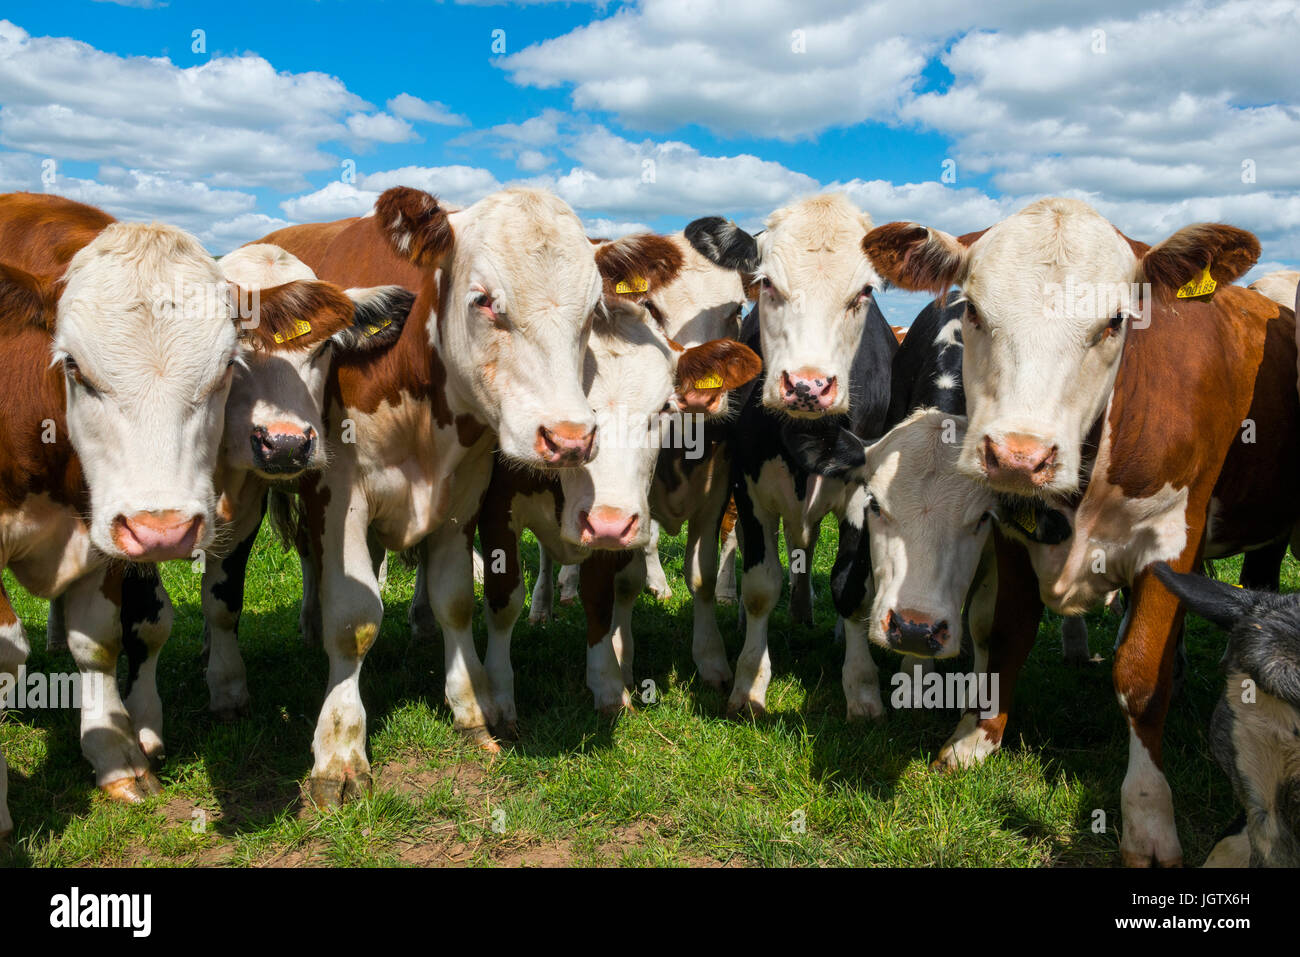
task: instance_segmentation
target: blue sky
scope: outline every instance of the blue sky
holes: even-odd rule
[[[102,206],[120,217],[165,219],[192,230],[217,254],[287,223],[363,213],[381,189],[403,181],[465,204],[506,183],[525,181],[556,189],[599,234],[678,228],[694,216],[724,213],[753,228],[779,204],[821,189],[842,189],[877,221],[915,219],[955,232],[981,228],[1043,194],[1087,199],[1129,234],[1154,242],[1188,222],[1216,218],[1255,230],[1264,242],[1262,270],[1300,264],[1300,7],[1289,0],[1141,3],[1117,0],[848,2],[844,0],[633,0],[621,3],[298,0],[205,4],[37,3],[7,3],[0,25],[0,189],[48,189]],[[204,30],[205,50],[192,51],[194,30]]]

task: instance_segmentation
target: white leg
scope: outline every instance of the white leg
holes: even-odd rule
[[[320,590],[325,599],[321,608],[322,640],[330,663],[326,694],[313,739],[314,763],[311,778],[311,798],[319,806],[329,806],[364,794],[370,787],[370,767],[366,754],[366,714],[360,691],[360,675],[364,659],[379,634],[383,607],[367,541],[368,509],[360,490],[353,490],[350,501],[330,502],[326,508],[323,539]]]
[[[538,624],[552,619],[554,615],[553,609],[554,601],[554,562],[545,549],[539,546],[539,570],[531,597],[528,621],[532,624]],[[519,586],[522,587],[522,575]]]
[[[14,612],[1,582],[0,585],[0,674],[16,676],[19,668],[25,663],[30,650],[23,625]],[[7,766],[0,752],[0,841],[4,840],[13,830],[13,823],[7,804]]]
[[[719,576],[717,543],[719,534],[720,514],[712,519],[705,517],[691,519],[688,526],[687,543],[683,573],[693,598],[693,630],[692,655],[701,679],[714,687],[721,688],[730,683],[733,676],[716,618],[715,590]]]
[[[743,713],[762,714],[766,709],[766,693],[771,677],[771,666],[768,648],[768,629],[769,617],[781,590],[783,577],[778,549],[777,532],[779,521],[775,516],[752,515],[748,519],[754,523],[752,530],[748,524],[744,534],[747,549],[762,548],[762,560],[751,566],[746,559],[741,596],[746,616],[746,638],[735,669],[735,682],[727,706],[728,715],[733,716]],[[740,523],[746,522],[745,506],[741,506]]]
[[[517,712],[514,694],[514,676],[510,653],[512,633],[523,606],[525,592],[521,563],[516,562],[513,584],[505,595],[501,595],[494,582],[485,582],[485,617],[488,636],[485,665],[490,686],[493,706],[499,716],[497,730],[501,736],[512,740],[517,738]],[[504,604],[499,604],[501,598],[505,599]]]
[[[128,658],[128,691],[125,704],[142,751],[151,762],[160,762],[165,752],[162,733],[163,720],[162,703],[157,687],[157,664],[159,653],[169,637],[174,618],[173,606],[155,567],[133,569],[137,574],[127,574],[123,584],[123,605],[120,618],[123,624],[123,646]]]
[[[625,667],[630,671],[631,663],[630,630],[625,638],[620,629],[630,629],[630,607],[644,583],[643,553],[637,553],[631,562],[643,566],[620,579],[621,571],[616,569],[618,559],[609,552],[597,552],[578,567],[581,575],[581,597],[587,622],[587,685],[592,692],[596,709],[602,714],[613,717],[631,704],[626,688]],[[632,602],[627,602],[627,592],[632,592]]]
[[[991,539],[984,551],[968,601],[968,625],[973,651],[973,670],[978,675],[986,674],[989,660],[988,641],[992,629],[997,593],[996,557]],[[936,765],[952,769],[969,767],[980,763],[1000,748],[1000,741],[991,741],[979,724],[979,716],[967,711],[962,716],[955,730],[940,750]]]
[[[251,703],[245,666],[238,646],[237,633],[243,606],[247,563],[260,526],[260,510],[234,530],[240,542],[224,559],[209,561],[204,568],[202,594],[207,654],[206,675],[209,692],[209,710],[220,720],[229,721],[249,712]]]
[[[734,526],[723,543],[719,563],[716,591],[716,599],[718,603],[727,605],[736,604],[737,600],[736,560],[737,554],[737,533]]]
[[[1174,820],[1172,794],[1164,774],[1152,758],[1145,745],[1130,724],[1129,762],[1121,790],[1121,854],[1126,866],[1149,866],[1153,859],[1163,866],[1181,865],[1182,852]]]
[[[491,683],[475,648],[472,630],[474,603],[471,546],[461,527],[449,523],[426,538],[429,600],[444,637],[446,681],[445,696],[454,718],[454,726],[486,750],[500,751],[488,729],[499,722],[500,716],[493,704]]]
[[[560,603],[566,605],[574,603],[579,598],[579,584],[580,578],[579,565],[566,565],[561,567],[559,575],[560,597]]]
[[[846,700],[848,720],[869,719],[879,719],[885,714],[880,692],[878,672],[870,650],[868,635],[869,621],[844,619],[845,653],[842,680]]]
[[[140,746],[130,714],[120,696],[116,677],[117,661],[122,649],[121,608],[117,599],[125,569],[118,567],[104,572],[87,575],[73,583],[65,592],[69,648],[78,666],[82,684],[81,743],[83,752],[94,768],[97,784],[113,799],[129,803],[138,803],[150,795],[160,793],[162,788],[149,769],[149,761]]]
[[[647,587],[651,594],[660,601],[668,601],[671,597],[671,590],[659,556],[659,541],[660,527],[658,523],[652,520],[650,531],[650,536],[644,551]]]

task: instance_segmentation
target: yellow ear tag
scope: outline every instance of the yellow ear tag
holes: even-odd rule
[[[274,341],[278,344],[282,344],[305,335],[311,331],[311,327],[310,323],[304,320],[299,320],[290,332],[284,333],[278,333],[273,336]]]
[[[382,330],[390,326],[392,323],[392,319],[388,319],[380,323],[368,325],[365,330],[365,335],[369,337],[373,336]]]
[[[649,288],[649,281],[643,277],[636,276],[628,280],[619,281],[615,288],[616,293],[621,294],[642,293],[647,292]]]
[[[1036,515],[1033,508],[1026,503],[1020,503],[1015,518],[1016,524],[1020,526],[1025,532],[1032,534],[1036,531],[1037,523]]]
[[[1211,276],[1208,263],[1200,276],[1191,280],[1177,290],[1177,298],[1197,298],[1210,295],[1216,290],[1217,283]]]
[[[722,388],[724,384],[723,378],[717,372],[695,380],[694,387],[697,390],[705,390]]]

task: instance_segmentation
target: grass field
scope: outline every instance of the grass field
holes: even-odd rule
[[[325,687],[326,658],[297,640],[298,566],[264,533],[252,557],[241,639],[254,701],[252,717],[225,726],[210,719],[200,657],[199,579],[181,562],[164,570],[178,617],[159,669],[169,755],[160,773],[166,792],[143,807],[120,807],[101,798],[79,749],[75,712],[13,711],[0,717],[0,745],[8,759],[15,833],[0,862],[11,865],[677,865],[1110,866],[1118,863],[1119,793],[1129,740],[1116,705],[1109,670],[1118,619],[1102,612],[1089,617],[1092,649],[1104,662],[1073,671],[1059,659],[1059,618],[1048,615],[1019,685],[1005,750],[975,770],[940,775],[927,766],[955,724],[956,712],[892,711],[877,725],[846,723],[827,578],[836,532],[827,522],[815,566],[818,621],[814,629],[790,624],[783,599],[772,622],[773,679],[765,718],[743,724],[723,719],[724,695],[696,681],[690,657],[689,599],[681,576],[682,542],[664,537],[661,549],[674,597],[662,604],[643,594],[634,617],[637,680],[654,679],[661,697],[613,723],[596,717],[586,685],[581,608],[558,606],[558,620],[533,628],[522,615],[514,640],[521,741],[494,759],[461,743],[442,700],[441,644],[412,639],[405,620],[415,574],[393,561],[385,592],[386,622],[362,674],[376,787],[370,798],[326,814],[304,807],[300,789],[311,767],[310,741]],[[1187,864],[1200,865],[1237,809],[1228,783],[1208,754],[1207,727],[1220,682],[1221,635],[1194,617],[1187,632],[1191,669],[1171,711],[1164,752]],[[72,658],[43,651],[46,604],[5,579],[34,644],[29,670],[69,671]],[[732,661],[741,645],[734,606],[719,611]],[[883,684],[898,659],[875,648]],[[1297,588],[1297,565],[1288,557],[1282,587]],[[537,549],[530,539],[523,548],[532,581]],[[1219,576],[1236,581],[1239,562],[1222,562]],[[1106,812],[1106,832],[1092,831],[1095,808]]]

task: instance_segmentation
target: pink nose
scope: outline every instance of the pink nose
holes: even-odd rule
[[[157,561],[190,557],[203,529],[204,519],[198,515],[187,518],[178,512],[169,510],[160,512],[138,512],[129,517],[120,514],[113,522],[111,533],[114,544],[129,558],[135,561]]]
[[[836,377],[824,375],[817,370],[801,369],[791,373],[783,373],[781,377],[781,397],[785,407],[793,411],[822,412],[830,408],[835,402],[838,391]]]
[[[990,484],[1009,489],[1037,489],[1051,482],[1056,474],[1058,449],[1057,445],[1047,446],[1035,438],[1023,434],[1009,433],[996,442],[991,437],[986,435],[983,442],[983,467]]]
[[[563,422],[550,427],[543,425],[538,428],[534,449],[543,462],[556,468],[575,467],[585,464],[590,458],[594,442],[595,428],[589,429],[577,423]]]
[[[627,513],[615,508],[600,506],[589,511],[580,511],[579,520],[582,544],[591,548],[617,550],[629,548],[635,539],[639,523],[639,515]]]

